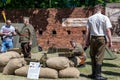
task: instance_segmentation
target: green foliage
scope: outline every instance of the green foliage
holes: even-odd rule
[[[91,7],[95,5],[96,4],[101,4],[106,5],[106,3],[119,2],[120,2],[120,0],[0,0],[0,7],[3,8],[9,9],[20,8],[69,8],[80,7],[84,6],[85,7]]]

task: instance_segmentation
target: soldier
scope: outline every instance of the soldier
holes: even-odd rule
[[[32,43],[32,41],[34,30],[33,26],[29,23],[29,19],[28,18],[24,18],[23,21],[24,21],[24,25],[21,31],[19,32],[17,28],[16,31],[20,37],[19,42],[21,43],[22,53],[23,53],[25,58],[31,58],[31,52],[30,54]]]
[[[103,5],[96,5],[94,8],[94,10],[95,14],[89,17],[87,22],[86,33],[86,46],[88,46],[89,44],[90,43],[90,50],[90,54],[92,65],[92,74],[87,76],[96,80],[107,80],[107,78],[101,76],[101,70],[104,56],[105,48],[107,42],[106,41],[106,36],[108,37],[109,43],[108,42],[109,47],[112,47],[112,43],[111,34],[110,28],[112,28],[111,22],[110,22],[109,18],[101,13],[103,7],[101,6]],[[90,38],[90,42],[89,42],[89,40]]]
[[[74,56],[70,59],[76,64],[74,65],[80,66],[85,65],[86,55],[81,45],[76,43],[75,40],[71,40],[70,42],[72,47],[73,47],[72,53],[74,53]],[[77,60],[77,62],[80,61],[78,65],[76,62]]]

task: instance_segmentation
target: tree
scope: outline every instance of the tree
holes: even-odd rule
[[[96,4],[101,4],[106,5],[106,3],[110,2],[108,3],[116,2],[120,2],[120,0],[0,0],[0,7],[3,8],[9,9],[20,8],[71,8],[84,6],[85,7],[91,7],[95,5]]]

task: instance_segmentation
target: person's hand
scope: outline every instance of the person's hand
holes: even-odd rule
[[[30,41],[29,45],[31,46],[32,45],[32,41]]]
[[[12,36],[12,34],[10,33],[4,33],[5,36]]]
[[[84,47],[88,47],[90,44],[89,40],[88,42],[87,40],[84,45]]]
[[[109,42],[108,46],[110,49],[113,45],[112,42]]]
[[[15,27],[15,31],[18,31],[18,29],[19,28]]]

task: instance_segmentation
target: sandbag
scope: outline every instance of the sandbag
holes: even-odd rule
[[[64,69],[68,67],[69,67],[69,62],[68,58],[64,57],[53,57],[49,58],[46,62],[48,67],[51,68],[59,70]]]
[[[41,66],[39,77],[42,78],[49,78],[54,79],[58,78],[58,74],[57,70],[49,68],[42,68]]]
[[[20,68],[15,70],[15,75],[27,77],[28,69],[29,69],[29,65],[25,65],[27,66],[24,66]]]
[[[14,51],[20,53],[21,53],[21,49],[19,48],[11,48],[7,50],[10,51]]]
[[[80,73],[78,69],[74,67],[68,67],[68,68],[61,70],[60,70],[58,74],[60,78],[78,78],[80,75]]]
[[[42,78],[49,78],[54,79],[58,78],[58,72],[54,69],[49,68],[45,68],[41,67],[40,70],[40,72],[39,77]],[[15,70],[15,75],[22,76],[23,76],[27,77],[28,69],[29,69],[29,65],[25,66]]]
[[[19,53],[12,51],[11,51],[4,53],[0,54],[0,66],[4,66],[8,63],[10,59],[15,58],[20,58],[21,57]]]
[[[19,68],[25,65],[26,65],[26,63],[24,59],[25,58],[17,58],[15,59],[11,59],[5,67],[4,66],[3,74],[7,75],[11,75],[14,74],[14,71]]]

